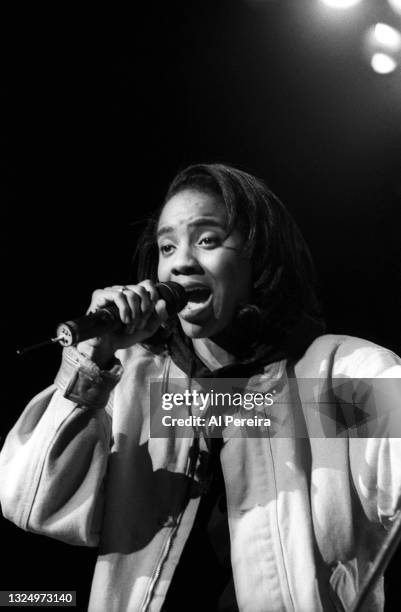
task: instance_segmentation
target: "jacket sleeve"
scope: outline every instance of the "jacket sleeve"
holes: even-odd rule
[[[37,395],[28,405],[7,437],[0,455],[0,499],[3,515],[23,529],[56,538],[71,544],[97,546],[103,504],[103,485],[109,453],[111,433],[111,415],[105,408],[113,388],[121,378],[122,367],[116,362],[110,371],[103,371],[73,349],[65,349],[62,364],[54,384]]]
[[[361,425],[356,428],[349,441],[350,455],[350,464],[353,482],[363,508],[370,521],[382,523],[384,527],[389,528],[397,512],[401,507],[401,359],[389,351],[378,347],[366,351],[354,375],[357,382],[355,387],[354,402],[359,414]]]

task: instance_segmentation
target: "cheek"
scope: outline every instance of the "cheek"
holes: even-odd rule
[[[217,274],[219,281],[217,284],[216,299],[216,307],[218,313],[226,312],[227,308],[231,312],[241,302],[246,302],[250,297],[250,288],[251,284],[250,275],[250,267],[247,261],[240,259],[236,259],[232,261],[225,262],[225,265],[220,266]]]
[[[159,281],[163,281],[167,280],[166,275],[166,268],[164,264],[163,266],[163,262],[159,261],[158,263],[157,270],[157,276]]]
[[[227,287],[232,291],[235,291],[238,281],[238,269],[233,265],[229,265],[221,272],[223,272],[222,276],[223,284]]]
[[[251,281],[251,275],[249,262],[242,259],[236,259],[236,260],[228,262],[221,269],[221,273],[220,277],[222,280],[223,285],[229,289],[232,295],[241,295],[248,294]]]

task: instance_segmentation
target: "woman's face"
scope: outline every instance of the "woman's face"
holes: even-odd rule
[[[209,193],[187,189],[176,194],[166,203],[159,218],[157,235],[159,253],[158,276],[160,281],[175,281],[186,289],[189,299],[187,305],[178,315],[185,334],[192,338],[212,337],[229,325],[239,304],[248,302],[251,286],[251,266],[249,257],[243,253],[243,238],[237,229],[227,236],[227,217],[224,205],[217,197]]]

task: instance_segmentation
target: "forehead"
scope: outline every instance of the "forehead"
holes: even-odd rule
[[[158,223],[158,231],[164,226],[178,227],[187,225],[195,221],[204,219],[206,225],[208,220],[225,226],[227,221],[227,216],[225,207],[220,198],[210,193],[193,190],[185,190],[176,194],[166,202],[162,210]]]

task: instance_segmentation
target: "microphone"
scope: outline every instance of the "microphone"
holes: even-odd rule
[[[125,327],[119,316],[118,307],[113,303],[93,312],[73,320],[66,321],[58,325],[56,332],[57,337],[53,339],[53,342],[58,342],[63,346],[69,346],[96,336],[100,336],[106,333],[116,331]],[[168,314],[172,316],[182,310],[188,302],[188,297],[184,288],[176,282],[162,282],[155,285],[159,298],[165,300]]]

